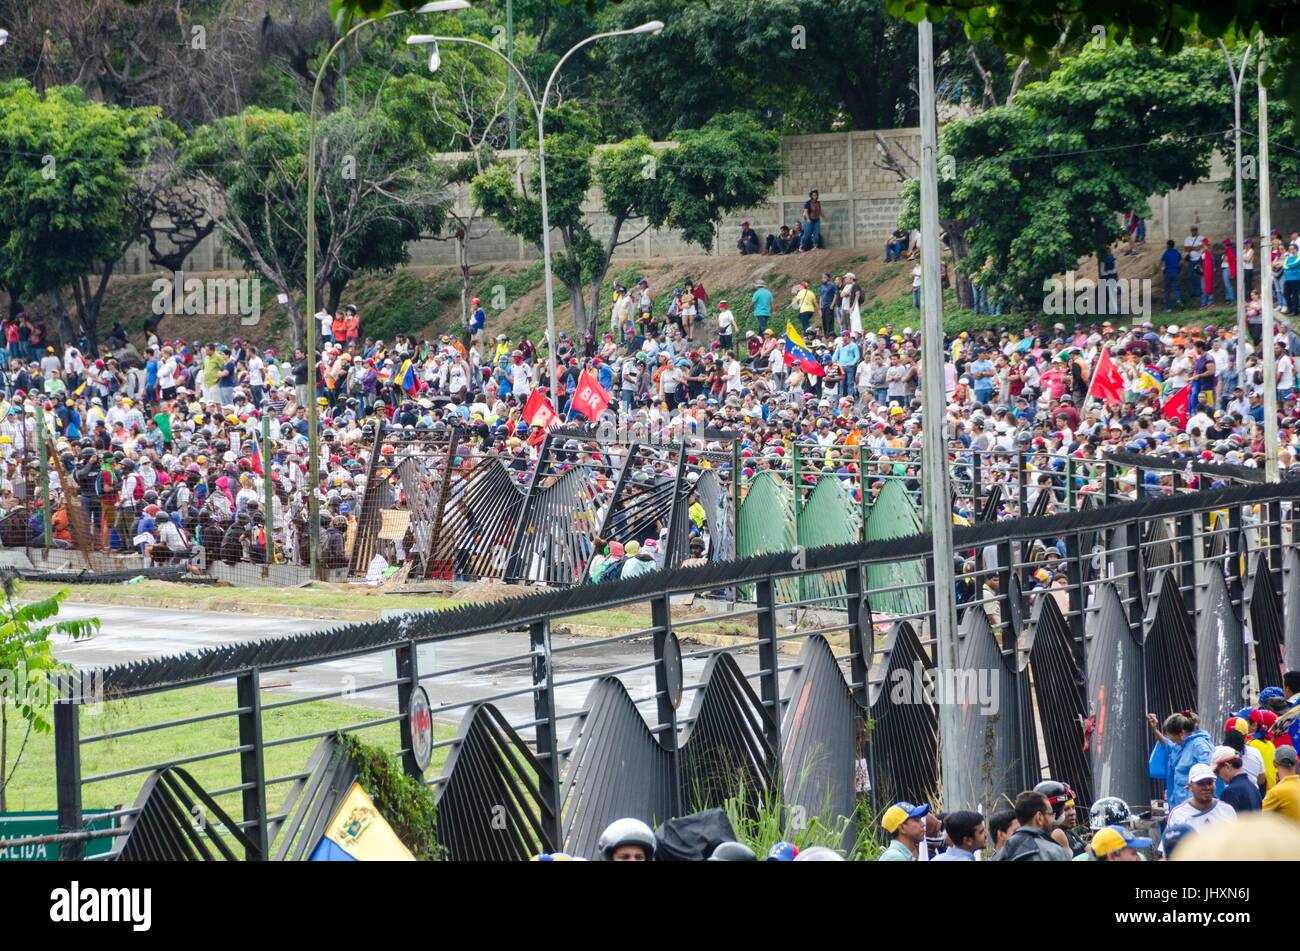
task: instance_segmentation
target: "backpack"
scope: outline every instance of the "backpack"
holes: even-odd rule
[[[101,498],[107,495],[112,495],[117,486],[117,478],[116,474],[113,470],[105,468],[100,470],[95,482],[95,488],[96,496]],[[104,485],[107,480],[108,486]]]

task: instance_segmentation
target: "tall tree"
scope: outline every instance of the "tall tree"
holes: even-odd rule
[[[643,135],[597,151],[595,125],[587,110],[568,104],[548,114],[547,161],[550,224],[561,236],[560,254],[553,254],[555,274],[567,289],[574,312],[575,330],[580,337],[594,333],[603,284],[616,251],[652,228],[669,228],[705,250],[711,250],[722,214],[755,206],[766,199],[780,173],[779,138],[745,115],[717,115],[699,129],[681,131],[673,148],[658,149]],[[473,181],[474,201],[511,233],[520,235],[540,247],[542,227],[537,169],[528,175],[499,162]],[[596,239],[594,222],[584,204],[591,185],[600,185],[603,240]]]
[[[946,126],[941,138],[940,211],[959,268],[969,273],[990,258],[999,287],[1033,305],[1042,299],[1044,279],[1074,268],[1081,257],[1095,254],[1122,235],[1121,213],[1130,208],[1147,215],[1147,198],[1180,188],[1207,176],[1215,148],[1220,146],[1230,110],[1218,52],[1195,47],[1168,58],[1151,47],[1124,46],[1087,50],[1066,62],[1048,81],[1024,88],[1013,103]],[[901,221],[914,228],[919,217],[916,186],[911,185]]]
[[[47,297],[63,342],[73,344],[85,333],[93,352],[96,347],[98,302],[115,265],[138,234],[139,217],[131,202],[138,196],[137,169],[175,136],[175,129],[161,119],[157,108],[115,108],[87,100],[79,87],[56,87],[43,97],[26,81],[16,81],[0,90],[0,283],[14,293]],[[62,288],[75,285],[79,298],[79,328],[66,310]],[[90,273],[98,272],[99,294],[90,293]]]
[[[349,280],[359,271],[392,269],[409,261],[408,242],[441,228],[446,202],[444,179],[419,140],[391,113],[378,105],[361,114],[343,108],[318,122],[317,170],[318,190],[316,211],[318,243],[314,275],[306,275],[306,219],[308,124],[307,116],[253,108],[198,129],[185,144],[180,169],[208,185],[209,213],[229,247],[254,271],[289,299],[287,309],[295,345],[305,341],[304,317],[293,297],[313,279],[318,299],[335,309]]]

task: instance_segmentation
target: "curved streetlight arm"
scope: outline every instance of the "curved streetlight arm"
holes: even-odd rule
[[[494,46],[488,43],[468,37],[454,37],[438,35],[429,35],[426,39],[439,43],[460,43],[481,48],[493,54],[502,60],[508,67],[522,86],[533,106],[535,117],[540,116],[540,106],[535,94],[526,77],[513,62]],[[413,37],[408,39],[408,43],[418,38]],[[426,37],[420,36],[419,40],[423,41]]]

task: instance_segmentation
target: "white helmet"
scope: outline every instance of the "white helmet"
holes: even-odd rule
[[[801,851],[796,858],[793,860],[797,862],[806,861],[845,861],[842,855],[832,849],[822,846],[814,846]]]
[[[599,838],[596,847],[598,858],[609,862],[617,850],[625,846],[640,846],[645,852],[648,860],[654,860],[656,843],[654,834],[649,826],[640,820],[633,818],[625,818],[614,821],[606,828]]]

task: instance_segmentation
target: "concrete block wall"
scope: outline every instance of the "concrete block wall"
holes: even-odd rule
[[[902,180],[882,157],[882,145],[910,176],[919,172],[920,136],[917,128],[784,137],[780,146],[784,170],[766,204],[724,216],[715,236],[713,253],[734,255],[742,221],[749,220],[761,240],[781,226],[799,221],[810,189],[818,188],[826,216],[822,229],[824,246],[861,248],[869,254],[882,253],[882,241],[895,227],[901,207]],[[1229,168],[1216,157],[1207,179],[1170,194],[1151,198],[1146,232],[1150,243],[1173,238],[1179,245],[1193,223],[1216,242],[1233,233],[1233,213],[1218,185],[1230,176]],[[537,260],[541,253],[530,244],[480,217],[472,228],[471,256],[476,263]],[[681,239],[676,232],[649,230],[615,252],[618,259],[699,254],[702,249]],[[190,271],[239,270],[240,261],[214,234],[195,250],[185,265]],[[454,240],[414,242],[410,250],[412,265],[454,265],[457,257]],[[599,192],[594,188],[583,203],[591,216],[593,234],[602,241],[609,235],[613,222],[602,212]],[[1287,231],[1300,227],[1300,202],[1275,202],[1273,216],[1277,226]],[[123,274],[149,273],[146,248],[142,245],[132,249],[123,260]],[[501,159],[513,162],[518,173],[528,174],[535,157],[526,150],[501,153]],[[461,213],[468,213],[468,187],[459,186],[452,198]],[[634,221],[624,226],[623,239],[637,233],[642,227]],[[1247,234],[1257,231],[1257,216],[1247,213]],[[450,162],[466,157],[461,152],[439,156]],[[559,236],[554,234],[552,247],[561,248]]]

